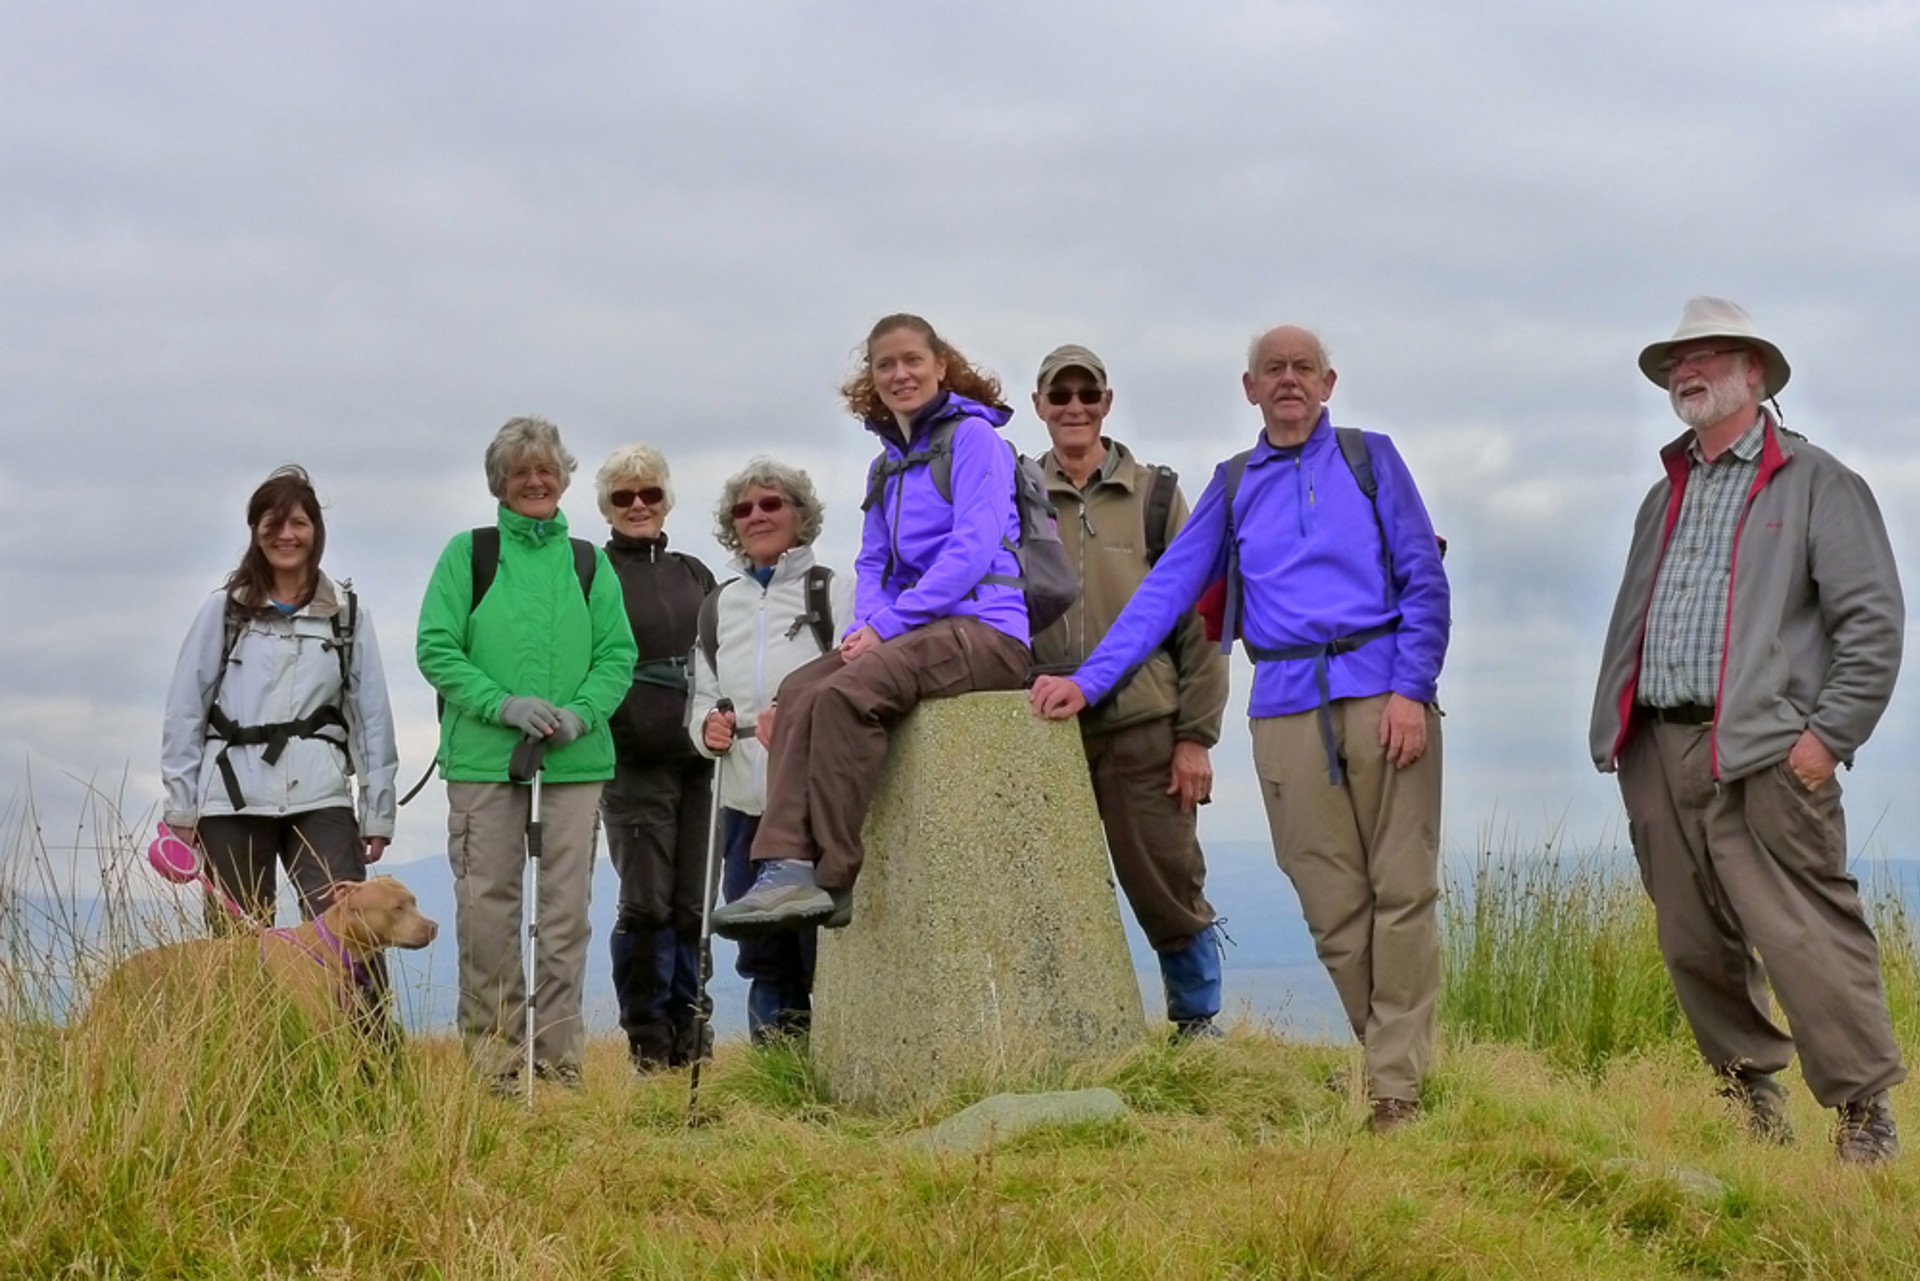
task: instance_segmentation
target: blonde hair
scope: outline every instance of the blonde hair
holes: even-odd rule
[[[675,495],[667,460],[658,449],[648,444],[635,442],[617,447],[600,466],[595,477],[596,498],[602,515],[610,519],[612,514],[611,493],[616,483],[623,480],[647,481],[658,484],[665,494],[662,506],[662,518],[673,509]]]

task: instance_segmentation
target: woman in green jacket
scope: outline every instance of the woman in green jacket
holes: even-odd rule
[[[455,877],[461,1032],[470,1063],[504,1092],[514,1090],[523,1057],[526,995],[521,940],[525,844],[531,789],[509,781],[509,756],[522,737],[545,740],[539,955],[536,959],[540,1023],[535,1036],[536,1073],[567,1084],[577,1084],[584,1033],[580,1003],[590,934],[588,911],[595,815],[603,785],[615,772],[609,720],[629,689],[637,654],[618,579],[597,547],[570,537],[559,503],[577,465],[551,422],[517,417],[500,428],[484,456],[489,488],[500,503],[496,526],[455,534],[438,561],[422,602],[416,645],[418,668],[444,701],[439,760],[448,791],[449,855]]]

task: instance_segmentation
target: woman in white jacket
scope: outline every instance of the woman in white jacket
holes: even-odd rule
[[[177,835],[203,849],[210,878],[256,921],[270,924],[274,914],[276,861],[287,868],[307,918],[324,912],[332,883],[365,880],[367,864],[379,860],[394,831],[397,755],[391,711],[371,615],[350,589],[319,572],[326,532],[319,502],[305,470],[290,465],[276,470],[253,494],[246,509],[250,543],[239,565],[200,610],[181,649],[168,698],[161,745],[166,823]],[[226,918],[210,903],[209,920],[222,927]],[[358,814],[352,779],[359,778]]]
[[[854,612],[853,583],[816,563],[812,546],[821,528],[823,509],[808,474],[770,459],[757,457],[724,485],[716,515],[715,539],[734,554],[732,564],[740,576],[717,587],[702,609],[689,711],[692,738],[701,752],[718,760],[724,896],[729,902],[750,889],[754,874],[748,855],[763,809],[774,696],[786,675],[835,646]],[[814,928],[740,940],[737,972],[749,981],[748,1024],[756,1045],[772,1037],[804,1035],[809,1023],[816,932]],[[722,697],[732,702],[731,712],[713,710]]]

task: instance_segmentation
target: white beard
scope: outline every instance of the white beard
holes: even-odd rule
[[[1725,375],[1717,380],[1701,379],[1706,385],[1706,395],[1685,401],[1678,389],[1670,390],[1670,402],[1677,416],[1689,426],[1697,430],[1710,426],[1738,410],[1747,399],[1746,370],[1743,361],[1736,361]],[[1690,380],[1680,385],[1687,388],[1694,380]]]

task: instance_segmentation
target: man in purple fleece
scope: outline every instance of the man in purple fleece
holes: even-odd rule
[[[821,923],[833,929],[851,920],[851,891],[863,860],[861,828],[884,764],[892,725],[924,699],[1022,686],[1030,662],[1028,617],[1014,547],[1020,532],[1014,497],[1014,454],[997,429],[1011,417],[996,380],[974,368],[918,316],[894,315],[877,322],[867,341],[865,363],[841,391],[849,408],[884,445],[872,469],[857,571],[856,614],[836,650],[796,670],[781,685],[773,708],[757,717],[756,733],[770,737],[766,803],[751,855],[758,869],[752,890],[712,913],[713,930],[734,939]],[[942,440],[950,443],[949,497],[942,493],[934,472]]]
[[[1228,585],[1256,672],[1249,706],[1254,757],[1278,862],[1299,894],[1316,945],[1364,1051],[1374,1130],[1387,1131],[1418,1117],[1421,1080],[1432,1048],[1439,981],[1439,948],[1435,916],[1441,788],[1440,722],[1435,700],[1450,629],[1448,585],[1429,518],[1399,453],[1382,434],[1363,436],[1377,491],[1369,502],[1324,410],[1337,378],[1319,338],[1305,329],[1284,325],[1255,340],[1242,386],[1264,419],[1264,433],[1249,452],[1218,467],[1188,521],[1096,650],[1072,677],[1042,677],[1031,692],[1035,709],[1044,716],[1065,719],[1100,699],[1155,647],[1208,586],[1227,572],[1230,536],[1238,548],[1239,581]]]

